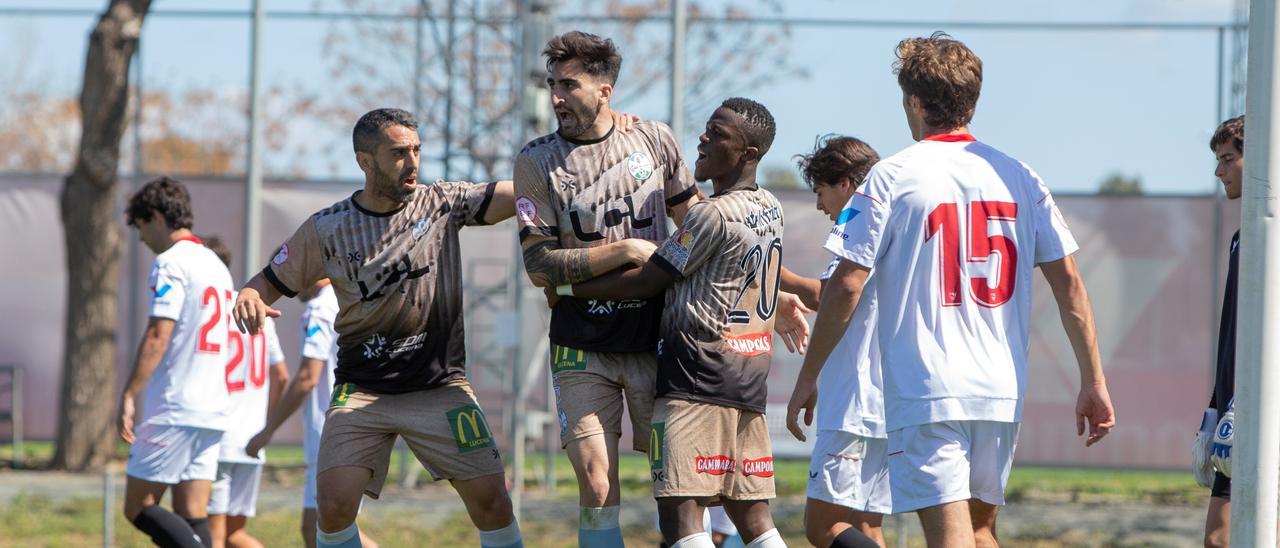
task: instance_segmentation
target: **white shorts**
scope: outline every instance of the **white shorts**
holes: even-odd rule
[[[251,517],[256,516],[256,504],[259,490],[262,468],[261,463],[243,463],[219,462],[217,478],[212,485],[208,507],[208,514]]]
[[[988,421],[947,421],[906,427],[889,433],[888,457],[892,486],[893,511],[897,513],[913,511],[941,504],[975,498],[992,505],[1004,505],[1004,493],[1014,456],[1020,424]]]
[[[890,481],[887,458],[889,440],[881,438],[870,438],[847,432],[834,430],[825,430],[817,433],[810,463],[807,497],[858,511],[887,514],[892,512]]]
[[[183,426],[145,424],[134,427],[135,440],[130,449],[126,472],[128,476],[156,483],[175,484],[190,480],[212,480],[216,479],[219,451],[219,445],[223,431]]]
[[[313,460],[307,463],[304,481],[304,488],[302,505],[303,509],[317,509],[316,494],[316,475],[317,473],[315,461]]]

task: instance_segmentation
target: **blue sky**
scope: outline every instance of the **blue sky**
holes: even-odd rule
[[[890,70],[893,46],[902,38],[944,29],[965,42],[985,61],[984,89],[972,130],[978,137],[1031,164],[1059,192],[1092,191],[1106,174],[1114,172],[1140,176],[1149,192],[1198,193],[1214,191],[1213,161],[1205,143],[1218,121],[1215,102],[1217,35],[1211,31],[1176,30],[1052,31],[1041,29],[948,29],[947,23],[986,21],[1051,22],[1231,22],[1233,0],[1128,0],[1071,2],[990,0],[980,2],[793,0],[782,3],[784,16],[922,22],[877,28],[794,27],[786,46],[790,64],[806,69],[806,78],[786,78],[745,94],[769,106],[778,121],[779,134],[766,164],[789,165],[791,155],[809,150],[817,134],[842,133],[859,136],[886,156],[910,143],[901,109],[900,94]],[[145,86],[175,89],[211,88],[233,94],[246,88],[248,24],[238,19],[200,19],[168,16],[149,19],[143,38]],[[16,78],[56,94],[75,94],[82,72],[85,38],[94,18],[0,17],[0,78]],[[323,90],[329,70],[318,45],[328,22],[268,21],[264,68],[268,84]],[[615,105],[648,118],[667,118],[665,91],[642,98],[627,97],[628,77],[625,65]],[[247,9],[249,0],[156,0],[155,9]],[[100,9],[106,2],[86,0],[0,0],[0,7],[63,7]],[[318,176],[356,177],[354,163],[347,158],[307,160]],[[337,143],[347,138],[348,128],[306,127],[297,137]],[[315,0],[267,0],[270,9],[309,9]],[[686,153],[692,153],[694,134],[684,141]],[[654,25],[645,32],[663,32],[666,26]],[[712,12],[726,2],[712,1]]]

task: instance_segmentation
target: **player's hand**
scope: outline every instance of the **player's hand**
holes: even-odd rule
[[[556,291],[556,287],[543,287],[544,296],[546,297],[549,309],[554,309],[561,297]]]
[[[626,246],[628,261],[638,266],[642,265],[648,261],[657,248],[657,244],[648,240],[636,238],[624,240]]]
[[[272,435],[268,431],[264,430],[258,433],[251,438],[246,446],[245,451],[248,456],[255,458],[260,458],[260,451],[270,442]]]
[[[238,293],[236,302],[233,308],[233,317],[237,327],[243,333],[254,335],[260,332],[267,318],[277,318],[281,316],[281,312],[270,307],[262,301],[257,291],[250,288],[244,288]]]
[[[616,111],[611,111],[614,126],[620,133],[628,133],[633,127],[635,122],[641,121],[641,117]]]
[[[135,440],[135,436],[133,430],[135,412],[133,398],[129,397],[125,397],[121,399],[120,408],[120,414],[118,418],[118,423],[119,435],[126,443],[133,444]]]
[[[780,335],[789,351],[793,353],[804,354],[810,332],[809,326],[804,314],[812,311],[806,307],[797,295],[790,293],[779,291],[774,330]]]
[[[1197,434],[1191,450],[1192,456],[1192,470],[1197,483],[1202,487],[1211,488],[1214,481],[1215,471],[1212,460],[1212,447],[1215,427],[1218,421],[1217,411],[1213,408],[1206,408],[1200,429]]]
[[[1098,442],[1114,428],[1116,422],[1115,413],[1104,381],[1087,386],[1082,386],[1078,398],[1075,412],[1077,425],[1077,436],[1085,435],[1087,422],[1088,430],[1088,436],[1086,440],[1086,446],[1090,446]]]
[[[787,406],[787,428],[798,441],[805,441],[806,437],[799,423],[800,412],[804,412],[804,422],[806,426],[812,425],[817,393],[816,379],[808,379],[802,374],[798,379]]]

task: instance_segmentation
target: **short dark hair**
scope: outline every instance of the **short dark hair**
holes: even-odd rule
[[[217,257],[229,268],[232,262],[232,253],[229,247],[223,239],[216,235],[207,235],[205,236],[199,236],[204,246],[214,252]]]
[[[579,31],[571,31],[554,37],[548,41],[542,53],[546,58],[546,66],[549,72],[553,64],[574,59],[579,59],[588,75],[601,79],[612,85],[616,84],[622,62],[622,58],[612,40],[592,34]]]
[[[818,185],[833,185],[838,183],[842,177],[847,177],[855,188],[859,186],[873,165],[879,161],[878,153],[867,143],[854,137],[829,134],[817,138],[814,151],[808,154],[799,154],[794,157],[805,181],[812,189]]]
[[[1216,153],[1216,149],[1221,145],[1227,142],[1232,142],[1238,153],[1243,154],[1245,125],[1245,115],[1241,115],[1222,122],[1215,131],[1209,143],[1210,150]]]
[[[191,228],[193,223],[190,195],[185,186],[180,182],[167,176],[162,176],[146,183],[129,198],[125,213],[129,225],[150,221],[155,214],[160,214],[165,220],[166,225],[172,230]]]
[[[896,49],[896,60],[893,66],[900,87],[905,94],[916,97],[920,100],[925,111],[924,121],[935,130],[950,130],[965,126],[972,120],[980,94],[983,75],[983,65],[981,59],[963,43],[938,30],[928,38],[911,38],[900,41]]]
[[[416,131],[418,124],[413,114],[402,109],[394,108],[380,108],[364,114],[358,121],[353,130],[353,145],[356,152],[374,153],[380,141],[382,129],[390,125],[399,125]]]
[[[740,97],[734,97],[725,100],[719,107],[728,109],[743,117],[745,124],[749,143],[759,149],[762,156],[769,150],[776,134],[776,127],[774,118],[768,109],[761,104],[753,100]]]

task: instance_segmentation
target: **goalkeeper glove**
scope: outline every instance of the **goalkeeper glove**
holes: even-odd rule
[[[1234,411],[1230,410],[1225,413],[1215,429],[1212,448],[1213,463],[1218,472],[1229,478],[1231,474],[1231,455],[1234,433]]]
[[[1202,487],[1212,487],[1214,480],[1215,472],[1211,458],[1211,454],[1214,431],[1218,418],[1216,409],[1210,408],[1205,410],[1200,429],[1197,434],[1191,451],[1192,455],[1192,470],[1198,484]]]

